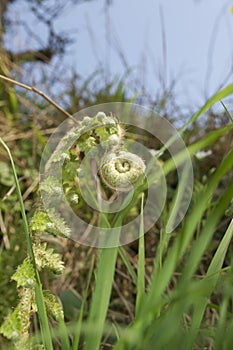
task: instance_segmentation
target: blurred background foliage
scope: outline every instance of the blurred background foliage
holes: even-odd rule
[[[181,125],[190,115],[184,114],[182,107],[177,105],[174,94],[174,82],[164,90],[163,85],[156,96],[151,96],[149,91],[138,94],[141,90],[140,81],[131,70],[127,70],[120,76],[106,82],[106,76],[102,70],[93,72],[91,76],[85,79],[71,69],[64,74],[63,59],[72,37],[69,33],[58,32],[54,20],[59,17],[63,8],[70,4],[77,6],[86,0],[47,0],[28,0],[30,9],[47,30],[47,43],[41,46],[39,38],[37,50],[17,51],[5,42],[4,35],[11,32],[12,21],[11,16],[11,4],[21,0],[0,0],[0,74],[7,76],[26,83],[31,83],[40,88],[56,101],[71,114],[91,105],[108,102],[124,102],[133,100],[137,103],[153,108],[170,121]],[[48,137],[61,122],[66,117],[37,95],[0,80],[0,134],[11,149],[16,165],[28,217],[31,217],[39,202],[37,195],[38,177],[38,169],[42,151]],[[9,279],[26,253],[22,223],[11,168],[5,151],[0,147],[0,304],[0,325],[17,301],[15,283]],[[62,253],[66,268],[65,272],[59,280],[54,280],[52,276],[44,276],[44,283],[58,293],[63,302],[66,319],[70,320],[77,315],[89,265],[91,255],[96,249],[81,246],[61,238],[46,237],[50,244]],[[201,188],[208,180],[208,176],[217,166],[233,145],[233,134],[229,133],[214,144],[207,156],[195,157],[194,164],[196,189]],[[110,308],[111,317],[127,324],[128,318],[122,305],[122,298],[134,298],[134,288],[127,277],[127,272],[121,261],[118,261],[116,278]],[[194,123],[184,136],[185,143],[189,144],[200,139],[208,133],[230,123],[226,113],[223,108],[218,115],[211,109],[203,121]],[[147,273],[150,271],[158,242],[159,222],[146,236]],[[125,248],[129,253],[130,260],[134,265],[137,257],[137,244],[133,243]],[[231,209],[218,227],[217,235],[221,237],[232,215]],[[176,184],[171,176],[167,181],[171,197]],[[35,69],[38,73],[38,82],[30,82],[30,73]],[[222,188],[227,188],[232,172],[221,183]],[[214,241],[206,257],[207,261],[216,247]],[[123,285],[123,296],[119,294],[118,283]],[[21,25],[27,25],[27,18],[21,18]],[[37,36],[36,28],[26,28]],[[201,266],[200,271],[205,270],[205,266]],[[133,307],[127,313],[132,314]],[[129,301],[128,308],[132,306]]]

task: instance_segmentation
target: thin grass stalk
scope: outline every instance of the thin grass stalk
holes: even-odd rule
[[[89,288],[93,271],[94,265],[94,259],[93,257],[91,264],[88,275],[86,287],[84,293],[80,310],[79,315],[77,322],[77,327],[75,330],[75,334],[73,343],[72,350],[78,350],[81,332],[82,327],[83,317],[84,311],[86,304],[88,293]]]
[[[233,118],[226,106],[222,101],[220,101],[229,119],[233,124]]]
[[[137,285],[137,275],[127,256],[126,252],[124,248],[125,247],[120,246],[118,250],[119,252],[119,254],[129,273],[131,277],[134,284]]]
[[[139,235],[138,262],[138,268],[137,285],[136,306],[135,315],[137,319],[137,317],[141,306],[145,291],[145,254],[144,233],[144,221],[143,212],[144,198],[144,194],[142,197],[141,205],[140,222]]]
[[[0,137],[0,142],[8,154],[11,163],[15,184],[19,202],[20,206],[21,213],[23,221],[23,225],[27,243],[29,257],[34,269],[35,277],[36,281],[35,292],[36,304],[37,304],[39,320],[41,328],[42,336],[43,343],[46,350],[53,350],[51,334],[50,332],[46,308],[44,301],[42,286],[40,279],[39,273],[37,268],[34,254],[31,239],[31,237],[27,220],[26,215],[25,209],[22,196],[18,179],[16,171],[15,166],[10,150],[4,141]]]

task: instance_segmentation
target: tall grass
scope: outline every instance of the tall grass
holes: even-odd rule
[[[208,299],[215,290],[217,283],[222,272],[227,273],[221,268],[233,233],[233,226],[231,222],[212,260],[206,273],[201,279],[195,278],[196,271],[221,219],[233,196],[233,180],[216,204],[213,200],[217,187],[227,173],[231,171],[233,164],[233,149],[227,155],[199,194],[198,198],[186,217],[180,230],[176,231],[176,237],[166,253],[164,261],[159,262],[160,254],[156,255],[150,283],[145,294],[143,283],[144,278],[143,273],[143,237],[139,241],[138,274],[136,278],[137,290],[135,320],[120,336],[113,348],[118,349],[188,349],[201,347],[206,345],[198,345],[199,336],[202,332],[202,327],[209,327],[203,321],[203,316],[208,305]],[[116,251],[101,251],[96,278],[97,282],[92,299],[91,311],[95,310],[96,318],[90,317],[93,330],[93,334],[87,333],[85,340],[85,350],[92,350],[101,348],[101,341],[99,324],[104,325],[103,320],[106,316],[107,307],[113,278],[113,266],[116,260]],[[189,147],[191,155],[205,147],[209,147],[220,137],[233,130],[232,124],[213,132]],[[181,134],[216,102],[233,92],[233,84],[216,93],[180,130]],[[174,289],[170,293],[166,293],[175,271],[181,267],[184,254],[188,254],[185,261],[185,266],[181,268],[180,276]],[[175,163],[168,161],[163,164],[166,175],[170,172]],[[125,255],[120,253],[132,277],[132,268]],[[198,238],[193,238],[199,223],[203,223]],[[184,314],[190,317],[190,323],[187,327],[183,321]],[[98,311],[98,305],[105,302],[105,312]],[[226,319],[226,301],[222,313]],[[223,321],[220,317],[220,325],[218,329],[222,327]],[[95,329],[93,321],[99,322]],[[220,342],[216,335],[214,342]],[[98,337],[94,330],[98,329]],[[210,208],[210,201],[214,203]],[[229,267],[228,274],[232,273]],[[222,337],[219,329],[218,334]],[[168,235],[165,231],[163,235]],[[228,337],[232,337],[229,332]]]
[[[206,214],[209,204],[215,193],[217,187],[225,175],[232,169],[233,161],[233,151],[231,150],[211,178],[200,194],[199,198],[191,209],[184,221],[182,228],[176,233],[176,237],[165,258],[161,265],[158,260],[159,255],[156,256],[150,284],[145,295],[143,293],[137,281],[137,302],[140,297],[140,305],[137,309],[135,320],[123,333],[113,349],[162,349],[166,348],[177,349],[191,349],[201,329],[201,324],[206,307],[208,298],[213,293],[221,271],[224,259],[232,234],[232,223],[222,240],[205,276],[200,281],[194,278],[198,266],[212,238],[216,228],[233,196],[233,181],[229,186],[218,203],[209,210],[198,239],[194,241],[194,234],[198,225]],[[214,95],[181,129],[181,133],[215,103],[232,92],[233,84]],[[221,136],[233,130],[232,124],[229,126],[213,132],[202,140],[190,146],[190,153],[196,152],[205,147],[209,146]],[[182,270],[176,286],[170,294],[166,294],[166,290],[185,253],[191,244],[191,248],[185,266]],[[137,280],[142,281],[142,240],[139,239],[139,267]],[[185,313],[190,314],[191,325],[185,329],[182,319]],[[100,337],[90,346],[85,349],[100,349]],[[172,170],[171,161],[164,164],[165,174]],[[102,274],[102,268],[99,264],[97,276]],[[104,285],[112,283],[112,279],[103,281]],[[90,344],[86,338],[86,344]],[[115,257],[111,259],[115,262]],[[103,294],[100,298],[105,298]]]

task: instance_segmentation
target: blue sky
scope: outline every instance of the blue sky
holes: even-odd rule
[[[56,23],[57,29],[70,31],[75,42],[69,49],[65,61],[67,68],[72,67],[84,77],[88,77],[92,72],[101,67],[105,68],[106,78],[117,75],[122,76],[125,72],[127,65],[133,69],[134,73],[153,95],[161,88],[161,76],[164,85],[169,86],[174,78],[177,83],[177,97],[180,103],[195,105],[199,105],[219,87],[222,83],[226,84],[232,80],[233,74],[229,74],[233,63],[233,16],[230,11],[233,0],[144,0],[113,0],[113,4],[105,12],[105,0],[98,0],[70,8],[67,8]],[[162,36],[162,20],[166,41],[166,56],[164,53]],[[37,24],[37,32],[43,34],[43,29]]]

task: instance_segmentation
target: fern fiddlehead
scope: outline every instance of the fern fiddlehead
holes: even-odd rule
[[[100,176],[104,184],[111,189],[120,191],[124,192],[129,190],[132,186],[139,178],[143,173],[145,169],[145,165],[143,161],[140,157],[135,154],[128,152],[124,151],[120,151],[115,153],[108,153],[104,159],[101,165],[100,170]]]
[[[129,191],[132,187],[143,174],[145,170],[145,164],[141,157],[126,150],[124,140],[124,130],[116,118],[110,116],[106,116],[102,111],[93,118],[85,117],[82,122],[86,127],[94,127],[90,135],[89,131],[89,141],[92,137],[92,144],[93,152],[96,145],[98,149],[101,146],[103,156],[99,165],[98,174],[103,184],[108,188],[113,191],[115,190],[123,192]],[[77,146],[85,152],[82,142],[83,136],[81,136],[80,140],[77,141]],[[101,126],[96,122],[101,121]]]
[[[145,164],[141,157],[133,153],[128,151],[124,139],[124,130],[117,119],[112,116],[106,116],[104,112],[99,112],[96,116],[92,118],[85,116],[81,122],[80,127],[72,130],[64,137],[58,145],[50,160],[50,164],[54,170],[52,170],[50,165],[50,174],[56,176],[56,166],[59,162],[63,162],[63,180],[62,178],[64,192],[67,198],[71,197],[75,193],[79,193],[80,179],[85,178],[89,186],[92,178],[90,173],[97,172],[95,174],[104,187],[112,191],[128,192],[137,181],[143,174],[145,170]],[[83,175],[82,163],[85,158],[89,159],[89,167]],[[96,160],[96,171],[93,168],[93,160]],[[41,185],[42,190],[47,186]],[[46,179],[48,183],[51,176]],[[51,184],[56,182],[52,179]],[[70,145],[67,148],[67,143]]]

